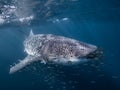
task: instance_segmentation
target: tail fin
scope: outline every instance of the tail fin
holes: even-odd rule
[[[21,61],[17,64],[11,67],[9,73],[11,74],[16,72],[22,69],[28,65],[32,62],[36,61],[37,59],[38,58],[28,55],[25,59]]]

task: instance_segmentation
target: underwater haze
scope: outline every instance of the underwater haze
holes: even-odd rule
[[[120,32],[120,0],[0,0],[0,90],[20,90],[24,89],[35,90],[120,90]],[[32,64],[17,72],[13,74],[9,74],[9,70],[11,66],[14,62],[18,63],[19,59],[23,59],[27,55],[24,51],[23,41],[29,36],[29,33],[32,28],[34,34],[53,34],[67,37],[75,39],[81,41],[93,44],[103,49],[104,53],[102,58],[98,60],[91,60],[91,61],[79,64],[68,66],[53,64],[48,64],[50,63],[45,64],[38,62]]]

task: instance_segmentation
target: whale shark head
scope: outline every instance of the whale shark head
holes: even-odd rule
[[[83,56],[82,58],[89,60],[98,60],[102,58],[103,56],[103,50],[100,48],[93,45],[91,45],[87,44],[87,48],[86,46],[84,49],[83,48],[81,52],[80,50],[80,56],[82,52]],[[78,57],[81,58],[81,57],[82,56]]]
[[[103,50],[94,45],[92,45],[87,43],[79,42],[79,49],[78,58],[83,58],[95,60],[96,59],[100,59],[101,58],[103,54]]]
[[[96,48],[96,50],[92,52],[87,55],[86,56],[87,59],[98,60],[102,58],[103,56],[103,50],[100,48]]]

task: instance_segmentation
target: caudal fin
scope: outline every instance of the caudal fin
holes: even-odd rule
[[[16,64],[10,68],[9,74],[10,73],[11,74],[16,72],[22,69],[28,65],[32,62],[36,61],[36,57],[30,56],[28,55],[25,59],[21,61],[17,64]]]

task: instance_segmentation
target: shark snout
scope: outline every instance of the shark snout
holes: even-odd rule
[[[90,53],[85,57],[88,59],[93,59],[97,60],[102,58],[103,54],[103,50],[101,48],[97,48],[96,50]]]

